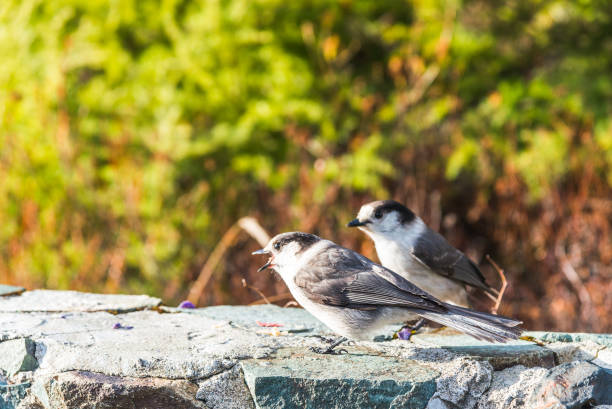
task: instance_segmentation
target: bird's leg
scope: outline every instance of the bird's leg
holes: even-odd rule
[[[407,324],[402,327],[398,332],[398,334],[401,333],[405,334],[405,332],[408,332],[408,335],[403,337],[400,336],[400,339],[409,340],[410,340],[411,336],[417,332],[420,328],[422,328],[426,321],[424,318],[420,318],[414,325],[409,325]],[[403,331],[405,330],[410,330],[408,331]]]
[[[341,353],[343,352],[341,351],[348,352],[344,349],[342,349],[335,351],[334,352],[334,348],[341,344],[343,342],[347,341],[347,337],[341,337],[328,347],[326,348],[321,348],[311,347],[310,349],[314,352],[322,354],[330,354],[337,355]]]

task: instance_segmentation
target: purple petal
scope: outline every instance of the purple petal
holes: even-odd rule
[[[113,325],[113,329],[121,329],[122,327],[120,323],[116,323]]]
[[[412,333],[411,329],[407,328],[404,328],[398,332],[398,338],[402,340],[410,340]]]
[[[187,300],[182,302],[181,302],[178,307],[179,308],[191,309],[195,309],[196,307],[193,303]]]

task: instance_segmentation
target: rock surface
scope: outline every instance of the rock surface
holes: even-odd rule
[[[379,408],[424,407],[436,389],[435,380],[440,374],[435,370],[416,361],[392,356],[385,356],[367,348],[357,347],[346,347],[347,353],[336,356],[318,354],[301,349],[281,350],[275,358],[246,360],[241,362],[247,384],[258,408],[323,408],[328,406],[336,408]]]
[[[469,336],[461,334],[457,335],[456,331],[448,330],[441,334],[418,334],[412,337],[412,341],[418,344],[424,345],[441,347],[451,352],[490,362],[494,369],[499,370],[519,364],[529,367],[544,367],[549,368],[555,366],[555,359],[553,351],[539,346],[532,342],[521,340],[514,341],[503,344],[494,344],[476,340]]]
[[[26,290],[22,287],[4,285],[0,284],[0,296],[6,296],[19,294],[25,291]]]
[[[32,291],[20,295],[0,296],[0,409],[97,408],[201,408],[218,409],[241,408],[346,408],[361,407],[384,408],[525,408],[547,405],[557,408],[591,406],[612,404],[612,377],[608,367],[612,367],[612,335],[588,334],[530,333],[538,342],[519,341],[503,345],[483,343],[447,330],[414,335],[412,341],[361,342],[344,346],[347,353],[339,355],[322,355],[312,352],[309,348],[325,346],[333,334],[303,309],[270,306],[234,307],[225,306],[194,309],[160,307],[160,300],[145,296],[83,294],[74,292]],[[389,339],[391,329],[382,331],[380,339]]]
[[[35,357],[35,344],[28,338],[20,338],[0,343],[0,370],[10,377],[19,372],[31,371],[37,368],[38,363]]]
[[[112,313],[123,313],[153,308],[161,304],[162,300],[144,295],[139,296],[114,294],[110,295],[103,294],[81,293],[73,291],[62,291],[36,290],[22,293],[18,296],[8,296],[0,297],[0,312],[89,312],[104,311]]]
[[[576,361],[560,365],[550,370],[545,377],[533,390],[528,400],[528,404],[532,407],[555,407],[582,408],[598,404],[612,404],[612,374],[597,366],[585,361]]]
[[[147,408],[206,409],[207,405],[196,399],[197,384],[184,380],[172,380],[156,378],[140,378],[118,377],[82,371],[69,371],[48,377],[38,389],[36,398],[47,407],[58,408],[85,409],[96,407],[104,407],[118,409]]]

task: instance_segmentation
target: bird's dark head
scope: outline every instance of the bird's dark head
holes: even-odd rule
[[[278,271],[289,265],[296,263],[298,257],[313,245],[322,239],[317,236],[312,234],[300,232],[289,232],[282,233],[272,238],[268,244],[264,248],[253,253],[254,254],[266,254],[270,255],[268,262],[257,271],[260,271],[269,268],[273,268]]]
[[[392,232],[401,227],[407,227],[416,219],[416,215],[409,209],[401,204],[393,200],[385,200],[383,201],[376,201],[368,203],[362,206],[358,214],[357,218],[348,223],[347,227],[357,227],[367,233],[387,233]]]

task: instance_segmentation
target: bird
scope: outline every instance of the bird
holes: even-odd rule
[[[429,228],[415,213],[400,203],[393,200],[382,200],[364,204],[360,209],[357,217],[348,223],[347,227],[357,227],[368,235],[374,242],[377,254],[381,264],[443,301],[464,307],[470,307],[466,286],[478,288],[495,301],[499,293],[489,285],[477,265],[463,253],[451,245],[443,236]]]
[[[280,233],[272,238],[264,248],[252,253],[269,255],[267,262],[256,271],[260,272],[270,267],[279,274],[298,303],[340,337],[327,348],[314,349],[317,353],[334,354],[334,348],[348,339],[355,340],[370,339],[383,326],[420,317],[445,325],[465,333],[477,339],[495,342],[504,342],[518,338],[521,333],[519,326],[522,322],[508,318],[457,306],[443,302],[394,272],[353,251],[310,233],[298,232]]]

